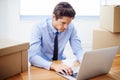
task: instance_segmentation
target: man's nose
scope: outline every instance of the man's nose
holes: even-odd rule
[[[64,25],[64,29],[67,29],[68,25]]]

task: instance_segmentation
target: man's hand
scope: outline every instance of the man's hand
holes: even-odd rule
[[[52,63],[50,67],[50,69],[54,70],[61,73],[65,75],[72,75],[73,73],[73,72],[72,68],[71,68],[66,65],[62,64],[58,64]]]

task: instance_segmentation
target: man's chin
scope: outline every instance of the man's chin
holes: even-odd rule
[[[60,30],[60,32],[64,32],[66,30],[64,29],[65,30]]]

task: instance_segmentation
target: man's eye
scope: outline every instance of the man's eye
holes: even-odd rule
[[[64,21],[62,24],[66,24]]]

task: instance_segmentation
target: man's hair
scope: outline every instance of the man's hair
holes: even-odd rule
[[[56,20],[63,17],[64,16],[72,18],[74,18],[76,13],[72,6],[67,2],[61,2],[57,4],[54,9],[53,14],[55,14],[56,18]]]

